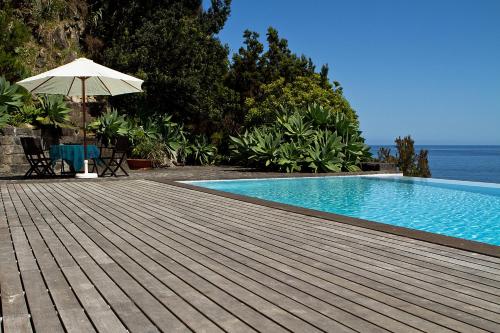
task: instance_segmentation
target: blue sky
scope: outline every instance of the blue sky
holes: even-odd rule
[[[330,77],[341,82],[346,96],[358,113],[365,136],[370,144],[391,144],[396,136],[412,134],[417,144],[500,144],[500,0],[412,0],[312,0],[308,1],[288,0],[233,0],[231,15],[219,37],[235,53],[242,44],[242,32],[247,29],[259,32],[264,42],[267,27],[272,26],[287,40],[293,52],[311,57],[319,69],[324,62],[330,65]]]

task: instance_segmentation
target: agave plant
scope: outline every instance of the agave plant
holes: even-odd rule
[[[97,118],[96,120],[89,124],[89,129],[94,130],[97,136],[101,141],[105,145],[109,144],[114,139],[119,136],[123,136],[127,134],[127,123],[124,116],[119,114],[115,109],[111,109],[113,110],[108,110]]]
[[[245,132],[238,137],[229,136],[231,142],[229,148],[232,155],[235,159],[246,164],[249,162],[249,157],[252,153],[252,147],[255,143],[254,135],[246,130]]]
[[[196,164],[205,165],[213,164],[215,160],[217,149],[214,145],[209,142],[206,136],[196,136],[193,141],[189,148],[189,152],[191,160]]]
[[[278,132],[274,132],[266,128],[261,129],[256,129],[252,132],[253,136],[254,144],[251,148],[251,154],[249,157],[250,160],[254,160],[260,165],[267,167],[272,167],[276,165],[278,153],[279,148],[282,143],[282,134]]]
[[[308,106],[305,110],[305,116],[308,121],[312,122],[313,125],[318,128],[327,129],[332,122],[333,115],[334,113],[332,109],[324,107],[318,104],[314,103]]]
[[[0,130],[5,127],[8,123],[10,118],[10,115],[9,115],[4,111],[2,107],[0,107]]]
[[[276,122],[284,128],[284,134],[295,140],[307,138],[311,136],[314,132],[311,123],[305,120],[303,115],[298,112],[291,114],[293,115],[278,117]]]
[[[3,77],[0,77],[0,111],[4,114],[9,114],[13,112],[22,107],[25,94],[22,93],[22,88],[16,84],[12,84]]]
[[[305,159],[311,169],[315,172],[337,172],[341,171],[344,154],[340,151],[343,147],[341,139],[337,134],[327,131],[320,130],[316,135],[311,146],[307,151],[307,155]]]
[[[282,171],[286,171],[287,173],[296,172],[300,172],[302,168],[303,157],[301,151],[295,143],[286,142],[282,144],[279,148],[277,153],[278,157],[277,162],[278,168]]]
[[[49,126],[56,128],[74,128],[70,123],[70,118],[69,114],[71,110],[64,101],[63,96],[61,95],[45,95],[39,98],[40,103],[40,107],[42,115],[35,119],[42,125]]]

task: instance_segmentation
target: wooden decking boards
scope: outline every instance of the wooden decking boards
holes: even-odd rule
[[[217,332],[500,332],[500,259],[363,228],[312,217],[148,180],[123,180],[104,182],[77,182],[0,184],[0,253],[1,331],[11,332]]]

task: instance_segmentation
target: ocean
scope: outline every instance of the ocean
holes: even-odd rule
[[[500,183],[500,145],[414,145],[417,152],[421,149],[426,149],[430,152],[428,155],[432,178],[436,178],[462,180],[483,182]],[[380,147],[386,147],[390,148],[393,155],[397,152],[395,146],[385,145],[372,145],[371,150],[374,157],[377,157],[377,152]]]

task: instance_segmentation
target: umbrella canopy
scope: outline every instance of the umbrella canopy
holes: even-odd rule
[[[69,96],[82,96],[83,126],[83,136],[85,167],[85,171],[81,178],[92,178],[97,177],[97,174],[89,174],[88,169],[85,118],[86,96],[109,95],[113,96],[122,94],[142,92],[141,86],[144,81],[98,64],[86,58],[79,58],[72,62],[32,77],[23,80],[17,83],[25,88],[32,93],[59,94]]]
[[[144,81],[106,67],[85,58],[79,58],[72,62],[40,74],[23,80],[17,83],[33,93],[58,94],[69,96],[82,96],[82,78],[85,78],[85,95],[89,96],[106,95],[117,95],[131,93],[142,92],[141,86]]]

